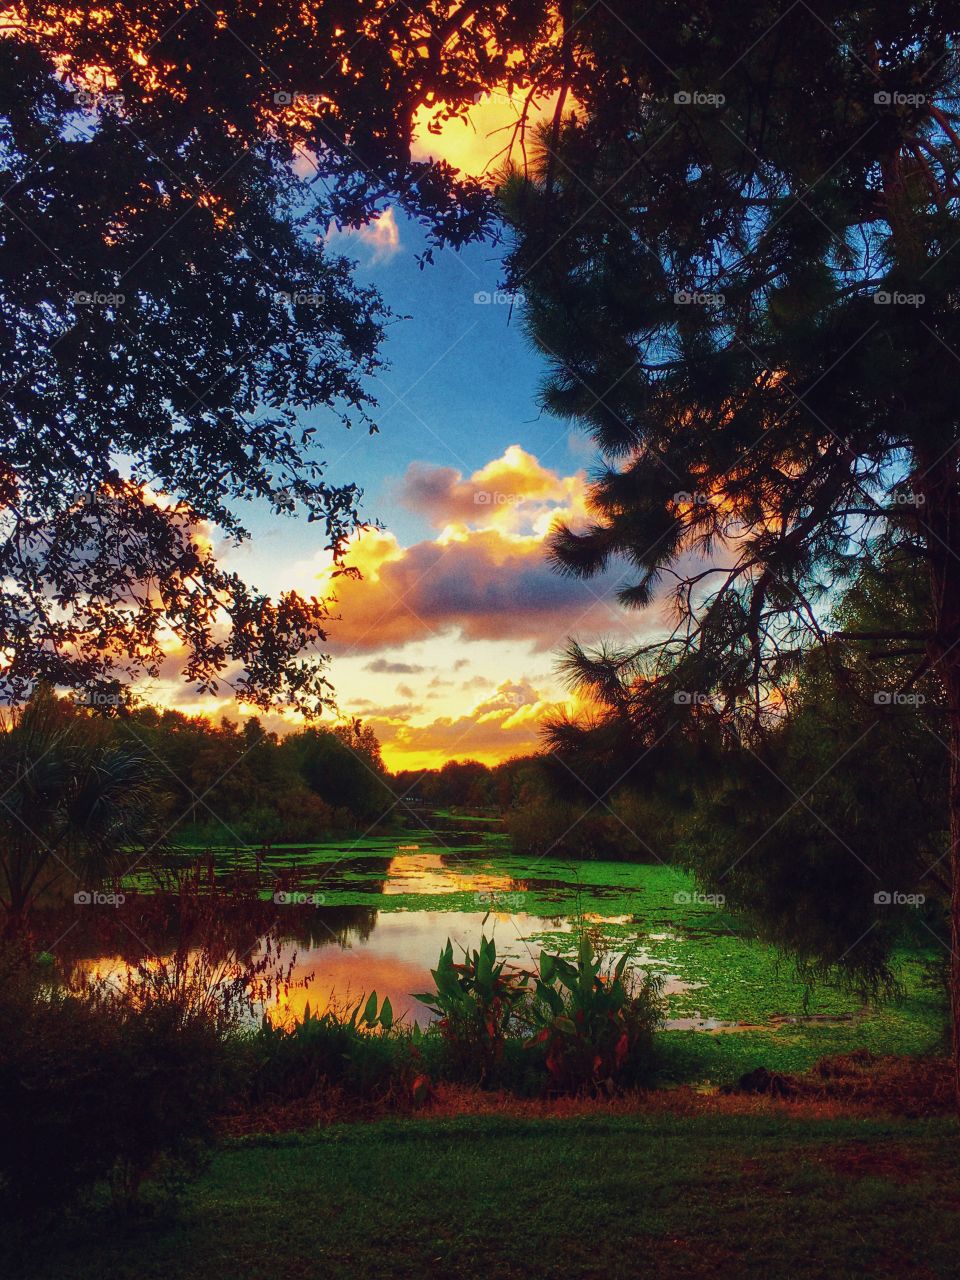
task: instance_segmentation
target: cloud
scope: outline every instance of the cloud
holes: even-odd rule
[[[401,248],[399,230],[395,216],[394,210],[391,206],[378,218],[358,230],[357,235],[360,240],[373,247],[373,262],[377,263],[391,259]]]
[[[389,207],[378,217],[361,227],[339,229],[333,224],[327,229],[326,242],[339,249],[349,250],[357,241],[372,251],[369,256],[368,265],[377,265],[392,259],[401,249],[400,233],[393,207]],[[347,244],[338,244],[344,240]]]
[[[327,560],[317,559],[313,574],[334,615],[328,627],[329,650],[335,655],[375,653],[454,634],[466,641],[525,641],[540,652],[552,650],[574,634],[584,639],[637,631],[638,617],[618,605],[614,593],[631,579],[630,567],[617,564],[588,582],[557,574],[547,559],[545,541],[558,517],[577,528],[587,518],[588,480],[583,472],[563,477],[517,445],[513,445],[466,479],[456,469],[412,463],[399,485],[401,499],[427,516],[437,533],[404,548],[393,533],[382,529],[364,529],[352,541],[347,560],[360,571],[360,578],[332,577]],[[365,669],[403,674],[399,667],[384,660]],[[489,501],[475,502],[477,494],[489,495]]]
[[[383,674],[412,675],[421,673],[426,669],[422,666],[409,663],[389,661],[381,657],[366,664],[364,670],[374,673]]]
[[[513,139],[515,154],[517,147],[514,132],[525,111],[531,133],[539,121],[552,119],[559,92],[526,101],[526,93],[519,89],[511,94],[504,85],[480,94],[465,118],[459,117],[436,122],[439,132],[431,132],[428,127],[436,115],[440,104],[420,107],[414,118],[417,135],[412,148],[414,158],[424,160],[443,159],[472,176],[493,175],[506,157],[506,151]],[[576,104],[568,96],[568,109]]]
[[[414,702],[406,702],[378,708],[376,714],[367,717],[366,724],[381,724],[391,722],[406,722],[410,716],[422,713],[424,707]]]
[[[465,640],[525,640],[541,651],[553,649],[570,634],[585,636],[621,631],[636,625],[612,598],[620,577],[613,569],[587,584],[554,572],[546,558],[541,537],[519,536],[488,528],[420,542],[404,550],[392,536],[376,531],[359,535],[356,558],[365,565],[363,580],[340,577],[334,584],[336,599],[330,606],[335,616],[328,625],[328,645],[334,654],[374,652],[456,632]],[[368,536],[376,543],[378,555],[365,542]]]
[[[415,462],[409,464],[395,495],[402,504],[424,516],[438,529],[457,523],[487,527],[537,528],[544,513],[554,518],[562,508],[565,514],[585,515],[586,479],[584,472],[566,478],[543,466],[535,457],[514,443],[503,454],[476,471],[468,478],[454,468]]]
[[[477,759],[492,764],[511,756],[536,751],[540,746],[540,733],[545,719],[556,711],[557,703],[546,698],[530,681],[507,681],[500,683],[495,692],[459,716],[443,716],[421,725],[393,721],[373,715],[367,722],[375,729],[393,768],[427,767],[447,759]]]

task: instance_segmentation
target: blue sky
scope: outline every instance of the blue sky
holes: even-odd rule
[[[381,223],[358,232],[328,233],[328,248],[357,261],[357,281],[376,285],[398,318],[389,328],[383,352],[389,366],[370,387],[378,399],[376,436],[360,425],[349,433],[331,416],[310,418],[331,484],[357,483],[364,491],[363,516],[383,524],[352,543],[348,559],[362,572],[363,581],[331,580],[321,526],[260,511],[248,514],[251,542],[223,555],[247,580],[272,594],[291,589],[331,598],[330,671],[342,715],[359,715],[373,725],[393,768],[438,765],[448,758],[501,759],[536,749],[543,720],[569,698],[556,670],[556,654],[570,634],[589,641],[614,632],[622,638],[632,624],[612,601],[613,580],[577,584],[552,572],[545,556],[545,540],[555,519],[583,521],[592,452],[588,442],[566,424],[539,412],[536,395],[547,366],[522,333],[522,308],[495,297],[503,274],[501,251],[489,244],[436,252],[434,264],[421,270],[416,259],[427,246],[420,228],[390,210]],[[188,710],[217,710],[172,686],[164,698]],[[237,708],[224,696],[219,709],[235,715]]]
[[[523,335],[520,309],[501,302],[476,303],[476,294],[495,295],[502,274],[500,254],[494,245],[472,245],[461,251],[446,250],[435,255],[435,264],[420,270],[415,259],[427,246],[417,225],[397,217],[400,242],[395,252],[378,260],[375,251],[354,236],[335,237],[335,245],[358,259],[358,280],[375,284],[400,318],[391,325],[383,352],[391,367],[372,385],[380,404],[377,413],[380,436],[350,438],[334,426],[327,435],[325,454],[330,460],[330,478],[338,483],[356,479],[365,490],[365,514],[386,520],[402,540],[426,534],[426,526],[393,498],[393,482],[413,460],[428,460],[469,474],[516,442],[555,468],[583,464],[583,446],[573,455],[567,426],[539,412],[535,396],[546,365]]]

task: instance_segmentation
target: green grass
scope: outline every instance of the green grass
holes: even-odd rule
[[[663,1114],[533,1121],[505,1117],[387,1122],[235,1144],[220,1152],[177,1216],[127,1223],[96,1214],[37,1238],[24,1256],[0,1258],[0,1272],[28,1280],[246,1280],[298,1280],[335,1275],[340,1280],[442,1275],[457,1280],[661,1277],[731,1276],[743,1280],[843,1280],[847,1277],[953,1277],[960,1243],[960,1147],[952,1121],[797,1120],[775,1112],[751,1116]]]

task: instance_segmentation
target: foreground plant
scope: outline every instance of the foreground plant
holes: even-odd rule
[[[349,1098],[380,1102],[410,1095],[417,1076],[419,1056],[415,1036],[395,1018],[388,996],[380,1003],[375,991],[349,1008],[330,1007],[320,1012],[307,1004],[301,1017],[285,1024],[274,1024],[266,1014],[251,1044],[252,1067],[247,1084],[247,1100],[256,1105],[304,1101],[332,1088]]]
[[[528,977],[524,974],[506,971],[504,963],[497,961],[495,940],[482,935],[478,949],[464,953],[464,961],[454,962],[452,943],[448,939],[433,975],[437,991],[415,996],[439,1016],[439,1029],[452,1054],[457,1068],[475,1076],[480,1083],[488,1083],[502,1059],[509,1031],[517,1022],[520,1009],[526,998]]]
[[[233,1089],[233,1072],[223,1026],[208,1004],[197,1003],[183,990],[157,999],[154,991],[96,983],[71,988],[56,979],[49,964],[37,964],[24,940],[19,939],[0,950],[0,1132],[0,1220],[28,1226],[88,1198],[98,1186],[107,1186],[117,1207],[134,1207],[148,1178],[162,1191],[175,1191],[200,1168],[217,1131],[217,1119]]]
[[[659,979],[648,974],[640,978],[627,972],[627,957],[623,955],[611,972],[603,972],[603,959],[596,954],[589,936],[584,931],[580,937],[576,962],[543,951],[529,1013],[537,1029],[527,1044],[545,1046],[546,1065],[556,1089],[573,1092],[586,1089],[611,1091],[619,1085],[640,1083],[649,1064],[653,1033],[664,1019]]]

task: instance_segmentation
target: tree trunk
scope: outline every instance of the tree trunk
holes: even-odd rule
[[[917,470],[923,500],[916,519],[929,556],[934,634],[930,647],[931,669],[943,684],[946,697],[948,721],[946,737],[950,755],[948,778],[950,896],[950,948],[949,983],[952,1029],[953,1070],[957,1110],[960,1115],[960,484],[958,480],[958,448],[957,444],[928,464],[920,455]]]
[[[957,1109],[960,1115],[960,662],[952,654],[945,661],[952,669],[949,677],[944,675],[950,706],[950,730],[948,739],[950,752],[949,783],[949,828],[951,883],[950,922],[950,994],[954,1080]]]

